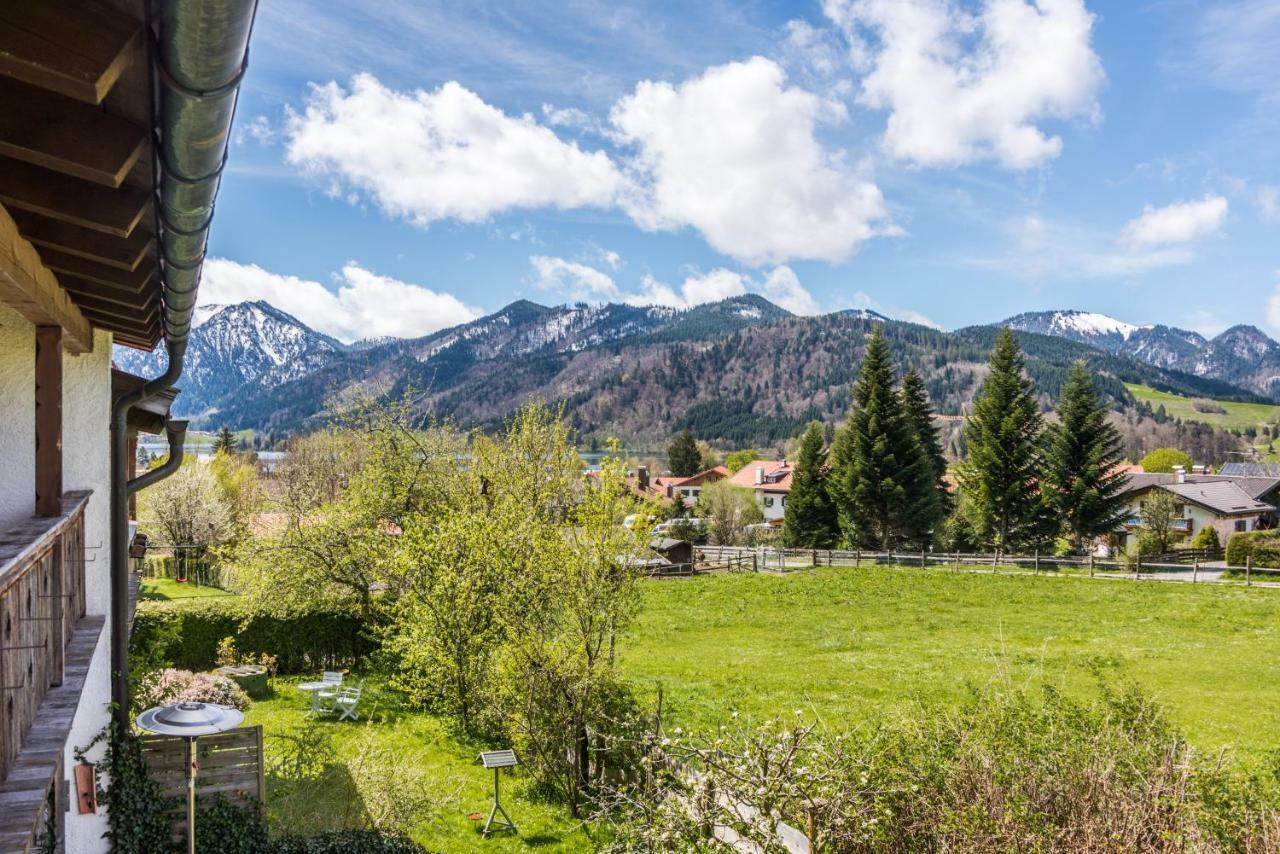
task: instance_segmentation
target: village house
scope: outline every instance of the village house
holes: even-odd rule
[[[1235,533],[1274,527],[1277,522],[1277,503],[1280,499],[1280,478],[1244,476],[1186,472],[1182,467],[1175,467],[1174,473],[1130,473],[1125,493],[1129,501],[1128,516],[1123,525],[1123,545],[1127,547],[1135,542],[1144,524],[1143,510],[1154,490],[1162,490],[1176,496],[1181,509],[1181,518],[1175,519],[1173,529],[1189,539],[1208,526],[1214,528],[1223,544]]]
[[[128,727],[128,635],[132,614],[129,506],[131,495],[174,472],[181,461],[185,424],[167,418],[183,365],[207,240],[248,46],[255,4],[241,0],[74,0],[66,3],[6,2],[0,20],[0,257],[0,852],[46,850],[88,854],[107,850],[106,817],[96,801],[92,766],[77,767],[76,748],[88,746],[108,723],[114,701],[118,723]],[[112,370],[112,343],[148,350],[164,345],[169,365],[161,377],[139,378]],[[169,434],[169,461],[137,476],[133,444],[139,429]]]
[[[651,477],[647,466],[641,464],[629,479],[633,489],[643,497],[653,497],[681,502],[684,507],[691,508],[695,505],[703,487],[730,476],[728,470],[722,465],[715,466],[691,476],[681,478],[668,474]]]
[[[765,522],[780,526],[784,517],[787,498],[791,487],[793,468],[786,459],[776,461],[766,460],[756,460],[748,464],[732,476],[730,480],[734,485],[752,490],[763,513]]]

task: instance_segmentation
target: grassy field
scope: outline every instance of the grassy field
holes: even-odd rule
[[[232,596],[233,594],[219,588],[207,586],[198,586],[192,583],[180,583],[172,578],[145,578],[141,580],[139,590],[139,600],[168,600]]]
[[[1194,421],[1227,429],[1259,428],[1266,424],[1280,423],[1280,405],[1245,403],[1225,401],[1213,401],[1226,411],[1222,413],[1207,413],[1196,411],[1192,403],[1196,399],[1160,391],[1139,384],[1125,384],[1127,388],[1136,399],[1148,403],[1153,410],[1163,405],[1167,414],[1171,417]]]
[[[503,772],[503,803],[520,830],[519,836],[501,833],[486,841],[478,833],[483,823],[467,817],[478,812],[487,815],[492,795],[493,775],[476,764],[476,755],[486,747],[457,737],[435,716],[400,709],[396,695],[373,682],[365,688],[361,722],[340,722],[323,717],[317,725],[330,735],[336,760],[322,778],[301,784],[285,775],[270,772],[267,777],[269,818],[274,832],[312,833],[338,828],[384,808],[387,800],[400,797],[397,787],[405,785],[405,769],[413,769],[423,777],[430,816],[412,830],[413,837],[434,852],[519,851],[533,849],[550,852],[590,851],[594,846],[583,824],[570,818],[561,805],[537,796],[524,772]],[[263,724],[268,768],[273,767],[289,751],[284,735],[302,731],[309,697],[295,688],[297,678],[273,680],[274,697],[253,703],[246,715],[246,725]]]
[[[645,610],[622,650],[622,668],[652,696],[663,685],[666,724],[709,730],[733,710],[758,720],[805,709],[835,726],[856,725],[912,711],[918,702],[935,708],[962,699],[969,684],[981,684],[1002,672],[1026,684],[1051,683],[1073,693],[1094,689],[1097,671],[1118,679],[1134,678],[1159,698],[1193,743],[1205,749],[1234,744],[1242,753],[1256,755],[1280,744],[1280,591],[1054,577],[975,575],[913,569],[837,569],[774,575],[719,575],[652,583],[645,587]]]

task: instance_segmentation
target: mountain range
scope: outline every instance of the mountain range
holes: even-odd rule
[[[318,425],[363,396],[408,395],[423,417],[449,418],[460,424],[493,427],[523,401],[536,396],[565,406],[566,419],[585,437],[617,436],[625,441],[657,441],[688,425],[706,439],[762,444],[793,435],[812,417],[832,421],[844,416],[866,334],[880,324],[902,362],[920,369],[940,413],[961,413],[978,386],[997,326],[980,326],[945,332],[859,309],[812,317],[795,316],[757,295],[744,295],[687,309],[609,304],[547,307],[523,299],[478,320],[413,339],[383,339],[346,344],[312,330],[290,315],[260,301],[202,308],[191,336],[177,412],[204,427],[251,428],[276,436]],[[1165,327],[1131,325],[1100,315],[1063,311],[1018,315],[1005,323],[1019,332],[1030,375],[1048,406],[1073,360],[1087,359],[1105,393],[1121,408],[1133,402],[1122,382],[1138,382],[1185,395],[1248,400],[1280,392],[1280,346],[1252,327],[1235,327],[1210,341],[1192,332]],[[151,377],[163,369],[165,356],[117,347],[116,364],[124,370]]]
[[[1267,397],[1280,398],[1280,345],[1252,325],[1234,325],[1209,341],[1197,332],[1160,325],[1133,325],[1099,314],[1069,310],[1025,313],[1006,319],[1003,324],[1017,330],[1062,337],[1157,366],[1224,381]]]

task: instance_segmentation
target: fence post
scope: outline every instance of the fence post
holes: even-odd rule
[[[1089,577],[1092,578],[1094,577],[1095,562],[1095,555],[1090,552],[1089,559]]]
[[[921,550],[921,569],[926,569],[926,551],[923,547]]]
[[[999,552],[997,548],[993,548],[992,567],[992,571],[994,575],[998,570],[998,564]]]
[[[1037,548],[1034,553],[1034,571],[1038,574],[1040,570],[1040,560],[1039,549]]]
[[[1196,583],[1198,574],[1199,560],[1198,556],[1193,558],[1193,567],[1192,584]]]
[[[1251,586],[1251,571],[1252,557],[1250,553],[1246,557],[1246,586]]]
[[[1139,581],[1141,570],[1141,555],[1140,550],[1135,556],[1135,570],[1134,579]]]
[[[857,568],[860,566],[860,548],[855,550],[855,562],[854,567]]]

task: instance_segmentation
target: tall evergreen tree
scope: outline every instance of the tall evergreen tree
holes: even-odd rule
[[[931,477],[920,479],[913,500],[920,506],[916,517],[916,529],[908,536],[922,547],[931,541],[933,533],[949,513],[951,501],[946,482],[947,463],[933,419],[934,413],[923,379],[913,367],[904,374],[900,394],[904,415],[915,435],[921,451],[928,463]]]
[[[235,439],[228,427],[223,426],[220,430],[212,446],[212,454],[225,453],[232,453],[235,448]]]
[[[835,545],[839,533],[836,509],[828,492],[826,458],[824,451],[824,432],[821,422],[814,421],[809,424],[801,438],[796,465],[792,475],[791,489],[787,497],[784,519],[784,545],[791,548],[830,548]]]
[[[1113,532],[1126,515],[1127,501],[1122,494],[1128,477],[1116,469],[1123,460],[1123,441],[1117,430],[1107,420],[1107,410],[1083,361],[1077,361],[1073,365],[1058,402],[1059,423],[1050,425],[1042,481],[1042,490],[1065,534],[1071,537],[1076,548],[1082,550],[1091,538]]]
[[[1009,551],[1036,541],[1042,537],[1045,515],[1038,485],[1042,460],[1041,435],[1042,419],[1033,395],[1031,382],[1024,373],[1024,359],[1013,333],[1006,327],[999,333],[989,361],[989,373],[978,392],[964,430],[970,456],[959,472],[961,487],[969,503],[975,528],[982,540],[1003,551]]]
[[[853,390],[853,405],[850,417],[833,446],[834,478],[833,491],[846,540],[864,547],[888,549],[921,528],[921,516],[929,511],[919,500],[923,483],[933,475],[903,411],[900,398],[893,388],[894,378],[889,346],[878,325],[868,340],[861,370]]]
[[[686,427],[672,442],[668,447],[668,465],[672,474],[677,477],[687,477],[698,473],[701,469],[702,457],[695,438],[690,429]]]

